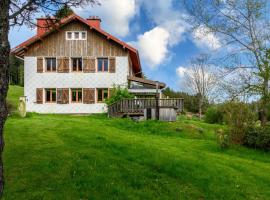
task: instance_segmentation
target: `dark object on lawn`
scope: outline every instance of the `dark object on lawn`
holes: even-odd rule
[[[144,117],[142,116],[132,116],[131,119],[136,122],[139,122],[144,121]]]
[[[196,129],[198,130],[198,132],[202,134],[203,132],[204,134],[204,130],[205,129],[201,128]]]
[[[183,130],[183,129],[178,127],[178,128],[175,129],[176,132],[182,132]]]

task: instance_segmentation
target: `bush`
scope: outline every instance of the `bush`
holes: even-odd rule
[[[220,147],[223,148],[228,148],[230,143],[229,134],[229,132],[227,131],[222,130],[224,129],[219,129],[216,133],[217,138],[217,142]]]
[[[122,88],[120,86],[114,87],[111,92],[110,90],[111,95],[110,93],[110,98],[105,102],[109,105],[114,103],[122,99],[129,99],[134,98],[134,95],[130,94],[127,88]]]
[[[213,106],[208,108],[205,114],[205,122],[213,124],[216,123],[222,123],[223,121],[223,113],[221,107],[222,106]]]
[[[254,125],[256,120],[256,115],[252,111],[248,105],[242,102],[229,102],[225,104],[223,108],[225,113],[224,117],[224,121],[228,124],[230,131],[230,142],[237,144],[243,144],[244,140],[245,134],[249,127]]]
[[[266,125],[268,126],[261,127],[257,127],[253,126],[248,129],[245,134],[244,143],[244,145],[253,148],[257,148],[269,151],[270,149],[270,125]]]

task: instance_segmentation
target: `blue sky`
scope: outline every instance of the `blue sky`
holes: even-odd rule
[[[82,8],[75,8],[74,11],[79,15],[86,18],[93,15],[99,16],[102,20],[102,28],[108,32],[116,36],[122,40],[132,45],[139,50],[143,71],[148,78],[165,82],[170,87],[176,90],[180,90],[183,86],[181,84],[181,80],[184,70],[188,68],[190,59],[198,54],[217,50],[221,46],[219,40],[216,36],[205,33],[205,28],[201,27],[193,33],[190,29],[190,25],[184,20],[187,15],[179,0],[157,0],[153,1],[147,0],[100,0],[101,6],[85,6]],[[19,28],[12,28],[9,36],[12,48],[35,34],[36,30],[32,30],[24,26]]]

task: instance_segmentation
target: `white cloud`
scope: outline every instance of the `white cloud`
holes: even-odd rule
[[[102,18],[102,27],[103,28],[114,35],[123,37],[128,35],[130,31],[129,23],[136,14],[136,9],[135,0],[100,0],[101,5],[92,7],[93,6],[89,6],[81,8],[76,8],[75,11],[77,14],[82,16],[86,18],[90,16],[96,15]]]
[[[142,58],[150,68],[154,68],[168,60],[169,56],[170,47],[176,45],[183,40],[184,36],[183,36],[187,29],[187,25],[183,19],[183,15],[179,11],[174,8],[173,4],[173,0],[156,0],[154,3],[150,1],[136,0],[137,8],[144,9],[147,18],[154,24],[154,28],[141,34],[137,37],[137,41],[131,43],[137,47],[139,51]]]
[[[169,41],[169,35],[168,31],[161,27],[155,27],[155,28],[149,31],[148,31],[141,35],[139,35],[137,41],[132,43],[132,44],[138,48],[142,57],[146,62],[150,68],[154,68],[166,59],[168,52],[167,45],[168,47]]]
[[[132,44],[137,47],[143,60],[152,69],[157,67],[167,61],[170,57],[170,49],[181,42],[187,37],[191,38],[198,47],[216,49],[220,47],[219,40],[211,33],[205,35],[205,29],[202,28],[197,30],[189,36],[187,34],[190,29],[190,25],[185,22],[185,13],[181,12],[181,9],[175,7],[175,0],[155,0],[155,2],[142,0],[100,0],[101,6],[95,6],[93,7],[89,6],[85,8],[79,8],[74,11],[86,18],[92,15],[99,15],[102,19],[102,27],[109,32],[116,36],[125,37],[131,32],[130,21],[136,16],[140,15],[142,9],[145,13],[146,21],[152,23],[153,28],[145,32],[138,35],[136,41],[130,42]],[[132,31],[135,32],[139,31],[138,23],[133,23]]]
[[[188,27],[188,26],[184,20],[184,14],[174,7],[174,1],[172,0],[157,0],[153,3],[152,1],[146,1],[138,0],[136,1],[141,3],[141,8],[145,10],[148,18],[157,26],[161,27],[165,29],[169,32],[170,35],[169,40],[169,45],[172,46],[177,44],[183,39],[183,35],[186,31]]]
[[[199,26],[196,30],[195,29],[193,34],[194,40],[193,40],[195,44],[199,47],[203,48],[207,48],[211,50],[216,50],[220,48],[221,46],[220,40],[211,32],[210,32],[208,28],[203,26]]]
[[[155,68],[159,65],[163,63],[169,58],[168,54],[169,52],[169,48],[174,46],[175,45],[176,45],[181,41],[182,37],[186,30],[186,26],[182,26],[182,21],[180,20],[167,20],[169,21],[163,23],[148,31],[138,36],[136,42],[133,42],[133,45],[137,47],[144,60],[148,64],[151,69]]]
[[[186,72],[187,72],[187,68],[182,66],[179,66],[176,70],[176,72],[179,78],[183,78]]]

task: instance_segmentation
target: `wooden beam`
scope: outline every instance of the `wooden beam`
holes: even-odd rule
[[[140,83],[147,84],[151,85],[156,86],[156,81],[154,81],[146,79],[133,76],[129,76],[126,78],[130,81],[138,82]],[[167,85],[165,83],[159,82],[158,81],[159,88],[163,88]]]

